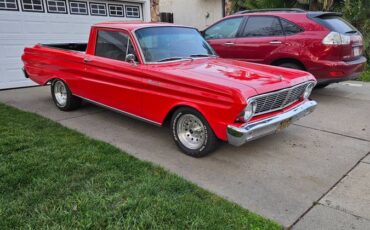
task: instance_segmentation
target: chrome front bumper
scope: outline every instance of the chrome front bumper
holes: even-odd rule
[[[267,135],[275,133],[280,130],[282,122],[286,122],[291,123],[309,114],[314,110],[318,103],[314,101],[307,101],[293,109],[281,114],[265,119],[248,124],[241,127],[237,127],[229,125],[227,129],[228,142],[235,146],[240,146],[245,143],[259,138]]]

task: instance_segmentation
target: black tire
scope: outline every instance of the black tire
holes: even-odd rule
[[[328,86],[329,85],[331,84],[329,83],[324,83],[320,84],[320,83],[316,85],[315,88],[318,89],[322,89]]]
[[[82,99],[73,95],[68,86],[65,82],[60,79],[56,79],[52,81],[51,86],[51,92],[53,100],[58,109],[59,109],[63,111],[69,111],[74,110],[81,106]],[[65,87],[66,94],[65,92],[66,98],[65,103],[60,103],[56,97],[56,91],[58,90],[57,87],[58,85],[64,87]]]
[[[305,69],[301,66],[295,63],[291,62],[283,62],[285,63],[280,63],[276,65],[278,66],[288,68],[300,70],[304,70]]]
[[[199,158],[207,155],[214,151],[218,146],[218,140],[216,136],[206,120],[202,115],[202,114],[195,110],[191,108],[185,107],[181,107],[175,111],[172,117],[170,126],[172,131],[173,138],[176,144],[181,151],[186,154],[193,157]],[[186,119],[182,116],[190,117],[195,116],[202,124],[203,129],[197,130],[202,133],[199,135],[204,135],[204,140],[198,148],[188,148],[181,140],[184,138],[179,137],[179,129],[178,131],[179,121]],[[198,135],[193,133],[190,135]]]

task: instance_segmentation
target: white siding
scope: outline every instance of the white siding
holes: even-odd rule
[[[222,0],[159,0],[159,12],[168,12],[174,14],[174,23],[179,24],[195,27],[202,30],[217,21],[222,18]],[[208,15],[209,13],[209,17],[205,17]]]
[[[0,10],[0,89],[20,87],[34,85],[32,81],[25,79],[21,70],[22,66],[21,57],[24,47],[33,45],[37,43],[52,43],[75,42],[87,42],[91,25],[97,22],[107,21],[128,20],[150,20],[150,15],[146,15],[149,10],[144,8],[150,7],[149,0],[141,1],[127,1],[123,2],[117,1],[94,1],[92,2],[105,3],[108,10],[108,4],[126,4],[140,7],[140,18],[113,17],[109,17],[109,12],[107,12],[108,16],[91,16],[90,9],[88,15],[76,15],[70,14],[70,8],[68,3],[68,14],[47,13],[46,0],[43,2],[45,10],[43,13],[33,12],[22,12],[21,7],[20,0],[18,0],[19,7],[19,11],[12,11]]]

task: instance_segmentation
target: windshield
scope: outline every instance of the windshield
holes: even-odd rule
[[[196,29],[183,27],[154,27],[139,29],[135,33],[144,56],[145,62],[159,62],[177,60],[192,58],[214,56],[214,52],[212,49],[199,33]]]

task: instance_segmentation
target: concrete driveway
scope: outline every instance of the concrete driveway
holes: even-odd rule
[[[153,126],[89,104],[74,112],[61,112],[53,105],[48,86],[4,91],[0,91],[0,101],[20,109],[37,113],[94,138],[108,142],[139,158],[156,163],[206,189],[237,203],[250,210],[280,223],[286,227],[292,227],[298,229],[370,229],[370,84],[355,82],[349,82],[344,84],[335,84],[325,89],[314,91],[313,98],[320,103],[315,112],[279,134],[266,137],[238,148],[225,144],[215,153],[205,158],[195,159],[185,156],[178,151],[172,140],[168,129]]]

